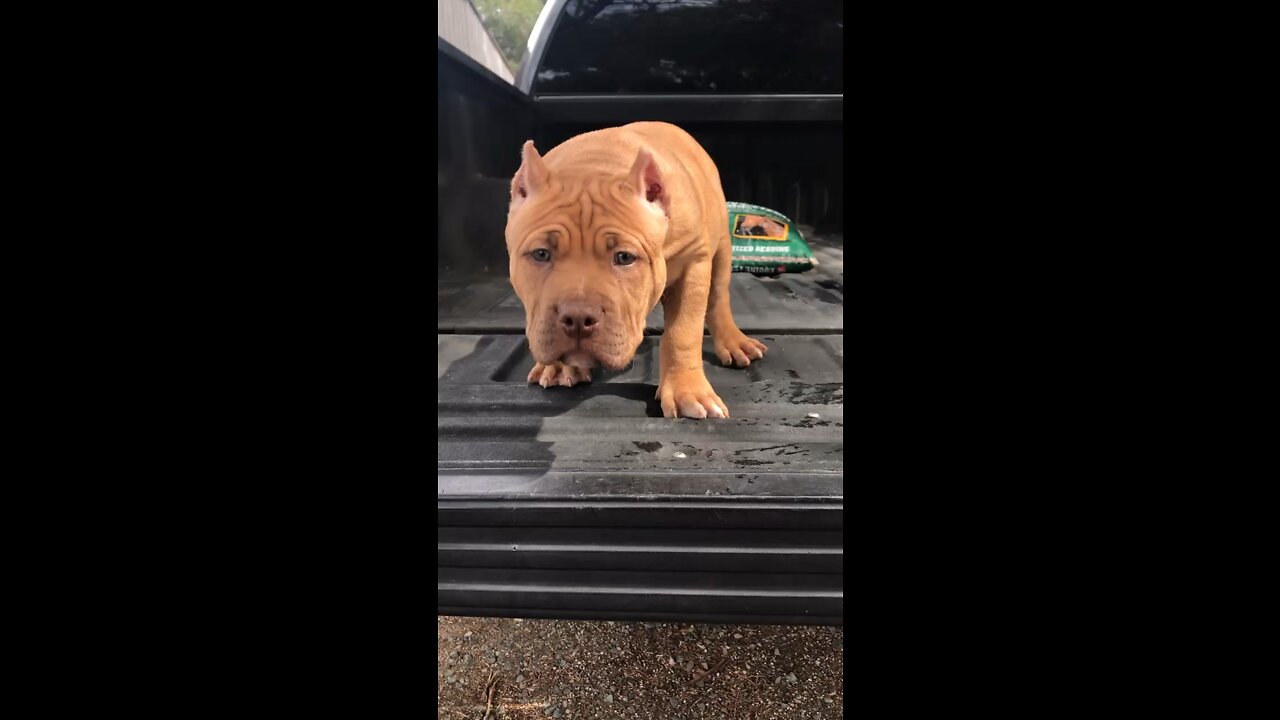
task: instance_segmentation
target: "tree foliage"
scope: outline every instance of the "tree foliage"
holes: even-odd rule
[[[546,0],[472,0],[485,26],[492,35],[512,68],[517,68],[524,54],[528,38]]]

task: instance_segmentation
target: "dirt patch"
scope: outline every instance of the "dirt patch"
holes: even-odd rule
[[[466,618],[438,616],[438,717],[477,720],[486,713],[486,686],[497,677],[493,717],[502,720],[588,719],[593,720],[653,719],[832,720],[843,717],[843,629],[838,627],[705,625]]]

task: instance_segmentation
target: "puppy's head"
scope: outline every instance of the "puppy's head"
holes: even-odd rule
[[[666,283],[666,263],[661,253],[668,226],[668,200],[659,168],[650,152],[640,149],[629,172],[613,176],[592,169],[591,163],[559,165],[553,174],[530,140],[523,145],[522,164],[512,180],[510,205],[505,235],[509,254],[511,282],[526,311],[526,332],[534,359],[542,363],[560,362],[579,367],[603,366],[616,371],[628,365],[642,340],[645,318],[659,300]]]

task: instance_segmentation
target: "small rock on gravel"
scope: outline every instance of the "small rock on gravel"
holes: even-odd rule
[[[603,699],[604,702],[608,704],[612,704],[613,700],[613,698],[612,694],[606,694]]]

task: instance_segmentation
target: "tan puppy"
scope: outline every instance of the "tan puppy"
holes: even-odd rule
[[[657,396],[666,417],[729,417],[728,408],[706,379],[702,356],[704,318],[720,362],[744,367],[765,354],[767,346],[743,334],[734,323],[729,302],[731,251],[725,198],[714,162],[689,134],[667,123],[638,123],[577,135],[541,157],[530,140],[523,145],[522,164],[513,179],[506,233],[511,281],[526,310],[528,340],[536,363],[528,381],[569,386],[590,380],[590,368],[600,365],[617,371],[629,364],[642,340],[646,315],[662,300],[666,325],[660,344],[660,378]]]

